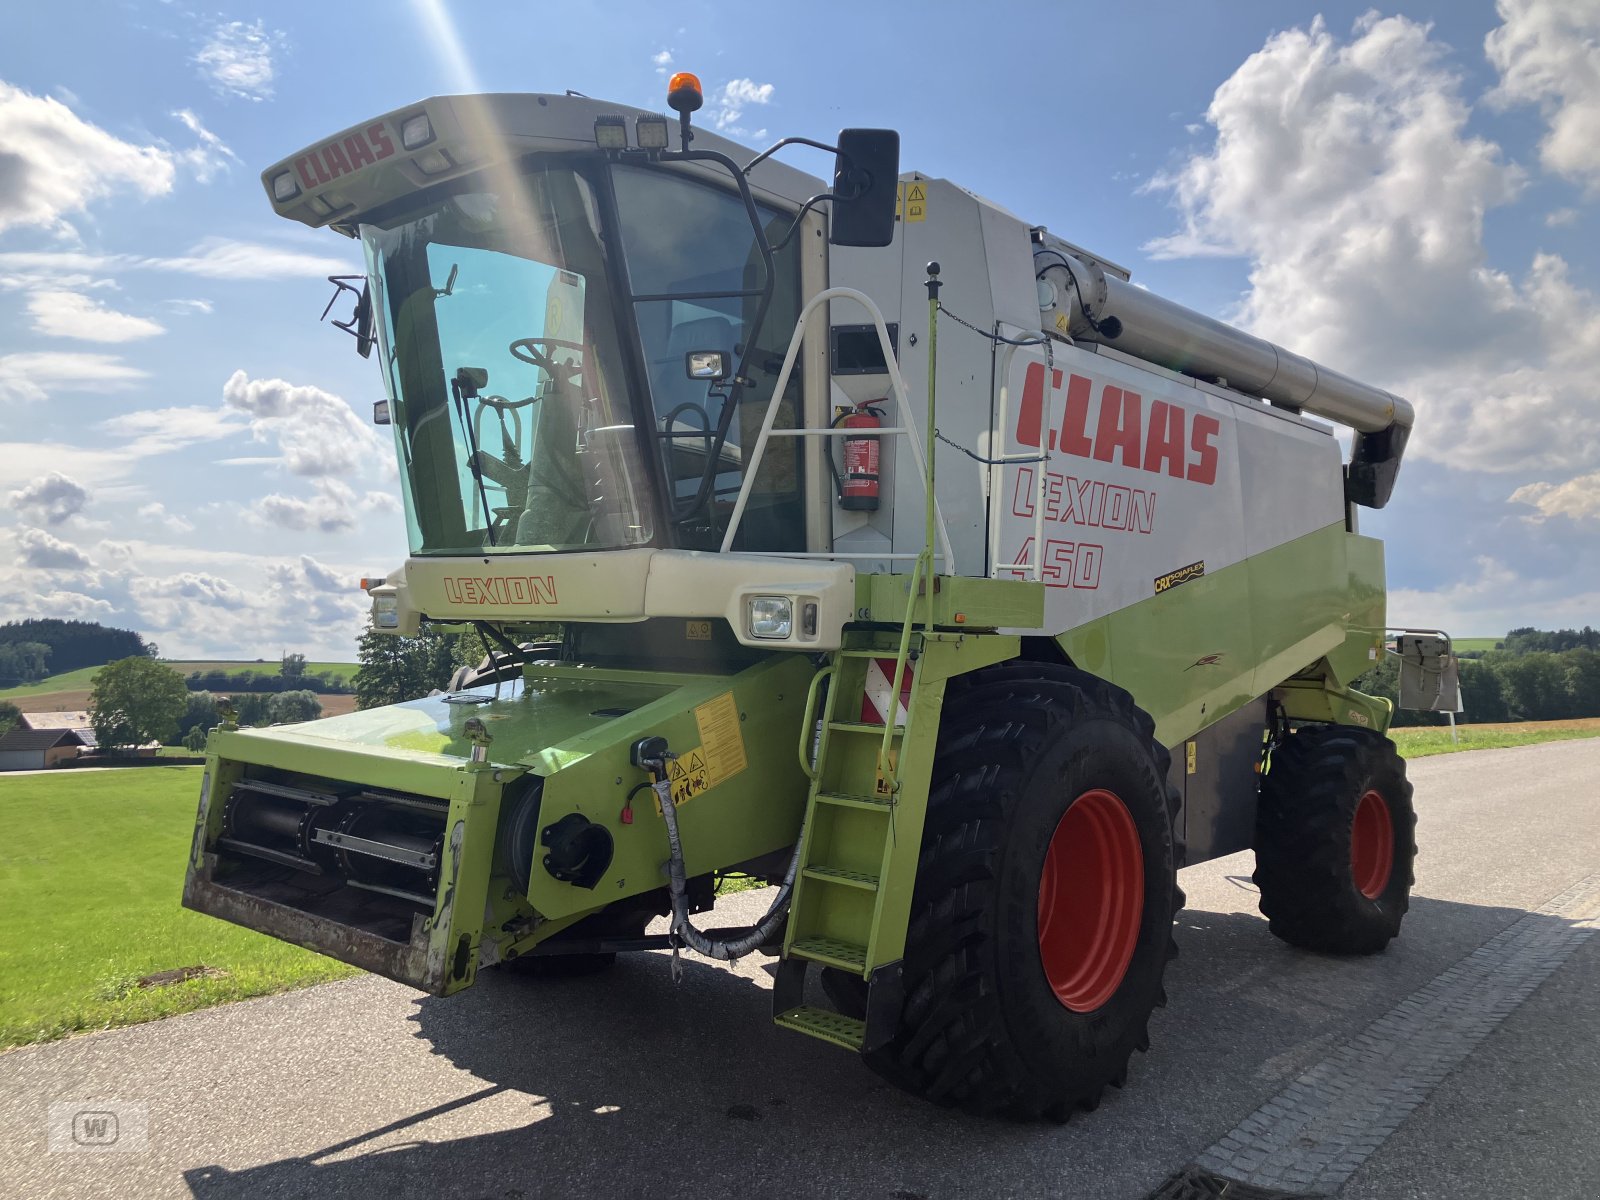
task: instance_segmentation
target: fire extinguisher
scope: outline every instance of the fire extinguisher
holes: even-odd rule
[[[839,490],[838,501],[841,509],[873,512],[879,508],[880,485],[879,476],[880,454],[880,438],[876,435],[849,433],[842,438],[844,469],[842,476],[836,475]],[[882,427],[882,410],[865,403],[850,409],[844,409],[833,419],[832,426],[855,430],[872,430]]]

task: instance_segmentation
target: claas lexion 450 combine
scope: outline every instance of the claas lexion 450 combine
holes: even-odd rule
[[[900,171],[896,132],[848,128],[833,146],[793,137],[758,155],[691,124],[699,81],[679,74],[668,89],[676,120],[571,94],[436,97],[360,124],[268,169],[262,179],[279,215],[360,240],[368,266],[345,327],[381,365],[404,499],[411,557],[387,578],[364,581],[376,629],[404,636],[430,625],[477,627],[496,651],[431,696],[314,723],[213,733],[184,896],[187,905],[443,996],[493,966],[553,976],[608,967],[618,952],[666,947],[711,958],[776,955],[775,1022],[851,1050],[904,1089],[976,1110],[1061,1118],[1121,1082],[1163,992],[1182,867],[1254,847],[1262,908],[1279,938],[1336,954],[1377,952],[1398,932],[1411,886],[1415,823],[1403,764],[1385,735],[1391,707],[1350,687],[1385,646],[1384,554],[1356,517],[1388,502],[1413,416],[1407,402],[1133,286],[1125,270],[949,182]],[[770,913],[750,927],[712,927],[716,880],[731,872],[779,885]],[[832,180],[816,179],[771,157],[796,142],[834,154]],[[1330,421],[1354,431],[1346,462]]]

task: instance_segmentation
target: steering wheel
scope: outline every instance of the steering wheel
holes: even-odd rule
[[[583,343],[563,339],[540,337],[531,337],[514,340],[508,348],[510,354],[519,360],[543,370],[552,378],[564,384],[579,378],[584,374],[581,361],[577,364],[557,363],[547,348],[564,348],[578,351],[581,355],[585,350]]]

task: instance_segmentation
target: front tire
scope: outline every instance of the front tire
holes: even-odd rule
[[[1263,778],[1257,820],[1255,880],[1260,891],[1260,907],[1274,935],[1300,948],[1335,954],[1371,954],[1382,950],[1398,933],[1409,902],[1415,852],[1415,813],[1404,761],[1389,738],[1360,728],[1326,725],[1305,727],[1283,738],[1272,750],[1270,766]]]
[[[1125,692],[1083,672],[1052,664],[1018,663],[981,671],[953,682],[945,700],[903,966],[906,999],[899,1029],[887,1045],[866,1055],[869,1065],[896,1084],[935,1102],[976,1111],[1065,1120],[1075,1108],[1093,1109],[1106,1085],[1121,1086],[1132,1051],[1148,1049],[1148,1017],[1165,999],[1162,976],[1175,951],[1172,917],[1183,901],[1175,879],[1177,791],[1167,782],[1168,754],[1153,738],[1153,724]]]

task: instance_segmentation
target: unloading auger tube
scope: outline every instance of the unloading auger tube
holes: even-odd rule
[[[1415,415],[1408,401],[1333,370],[1275,344],[1232,327],[1134,285],[1091,260],[1051,246],[1035,249],[1036,270],[1045,329],[1055,329],[1075,339],[1108,345],[1125,354],[1194,377],[1218,383],[1293,411],[1310,413],[1347,426],[1357,431],[1345,486],[1349,501],[1377,509],[1387,504]]]
[[[711,938],[696,928],[690,920],[686,869],[667,767],[668,760],[674,757],[665,738],[647,737],[639,740],[630,748],[633,765],[650,772],[652,789],[660,805],[669,845],[669,889],[671,908],[671,931],[682,943],[703,956],[717,960],[732,961],[752,952],[769,941],[780,929],[785,918],[798,869],[804,838],[802,829],[777,895],[763,918],[736,938]],[[675,979],[679,970],[675,951],[673,968]]]

